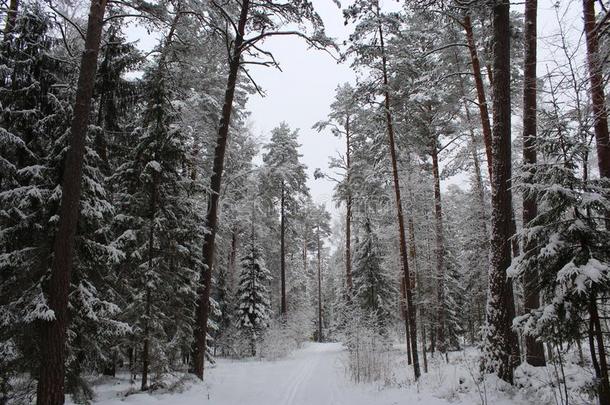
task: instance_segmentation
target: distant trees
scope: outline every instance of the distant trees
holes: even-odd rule
[[[329,128],[335,136],[345,137],[345,155],[338,161],[332,165],[344,170],[344,176],[340,188],[340,199],[345,201],[346,208],[345,219],[345,276],[347,289],[350,291],[353,285],[352,268],[352,204],[354,197],[352,194],[352,152],[357,123],[358,102],[356,92],[354,88],[348,83],[337,86],[335,99],[330,106],[331,110],[327,120],[317,122],[313,128],[322,131]]]
[[[205,236],[203,246],[203,257],[204,267],[202,271],[199,296],[196,309],[197,328],[195,332],[194,374],[203,380],[204,364],[204,355],[206,351],[207,326],[210,313],[209,302],[212,278],[211,274],[215,255],[215,241],[218,225],[218,211],[222,180],[234,99],[240,69],[245,70],[253,85],[258,88],[245,69],[245,57],[251,54],[254,58],[262,56],[268,59],[257,63],[268,66],[278,66],[272,55],[266,51],[261,51],[260,42],[269,37],[281,35],[295,35],[303,38],[311,45],[321,49],[332,45],[331,41],[325,36],[322,21],[313,8],[312,3],[290,0],[286,4],[273,2],[258,3],[247,0],[242,0],[235,10],[227,5],[212,4],[212,13],[217,14],[219,19],[215,26],[224,33],[229,49],[228,69],[226,87],[214,150],[214,156],[210,178],[210,193],[205,223],[209,230]],[[310,26],[314,31],[311,35],[298,31],[285,30],[285,25],[292,23]],[[284,315],[286,306],[283,300],[282,310]]]
[[[279,127],[275,128],[272,132],[270,143],[264,146],[267,151],[263,158],[264,165],[263,186],[265,195],[275,203],[279,209],[280,227],[280,245],[279,249],[280,263],[280,314],[285,317],[287,313],[286,282],[286,234],[289,218],[293,217],[302,205],[301,199],[310,194],[305,184],[305,166],[299,162],[300,154],[298,150],[297,131],[292,131],[286,123],[281,123]]]

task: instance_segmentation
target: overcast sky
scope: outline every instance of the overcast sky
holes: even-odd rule
[[[317,167],[327,172],[329,157],[344,152],[344,140],[336,138],[328,132],[318,133],[310,128],[314,123],[327,117],[337,84],[355,81],[355,75],[347,64],[339,64],[325,52],[309,49],[302,39],[295,37],[274,37],[264,42],[263,47],[272,52],[282,68],[281,72],[276,69],[250,65],[251,74],[267,96],[252,95],[247,106],[252,113],[250,123],[255,135],[265,140],[270,138],[270,131],[282,121],[286,121],[291,127],[300,129],[302,161],[307,165],[309,177],[308,183],[313,199],[319,203],[325,203],[328,209],[333,211],[332,194],[334,183],[324,179],[313,180],[313,172]],[[549,0],[539,0],[538,23],[538,76],[546,72],[546,64],[553,59],[562,59],[564,55],[550,50],[557,44],[556,34],[558,25],[554,5],[560,4],[559,14],[563,16],[564,28],[570,32],[571,41],[579,41],[582,32],[581,3],[575,0],[564,0],[560,2]],[[313,0],[314,6],[324,21],[328,35],[336,39],[339,44],[348,37],[352,27],[344,25],[342,13],[333,0]],[[142,48],[151,48],[157,40],[154,36],[147,35],[142,28],[130,27],[128,37],[139,41]],[[382,8],[396,10],[404,2],[393,0],[381,0]],[[444,189],[449,183],[463,183],[465,175],[441,182]],[[513,136],[520,131],[519,119],[515,116],[513,123],[515,130]],[[523,6],[521,1],[512,6],[513,10],[522,10]],[[577,59],[578,64],[584,63],[581,50]],[[343,0],[344,7],[351,1]]]
[[[338,64],[326,53],[315,50],[308,50],[306,45],[300,38],[283,37],[269,39],[265,44],[265,49],[272,51],[282,67],[282,73],[270,68],[258,67],[251,68],[252,75],[268,95],[264,98],[257,95],[252,96],[247,106],[252,112],[252,126],[256,135],[268,139],[270,130],[285,120],[291,127],[300,129],[300,137],[302,160],[307,166],[310,177],[308,183],[314,200],[319,203],[327,203],[327,208],[331,209],[333,182],[323,179],[313,180],[313,172],[316,167],[327,171],[329,157],[344,151],[344,140],[335,138],[329,133],[318,133],[310,128],[314,123],[325,118],[329,111],[329,106],[333,99],[336,86],[341,82],[355,82],[355,75],[347,64]],[[557,23],[553,6],[557,2],[549,0],[539,0],[539,7],[539,75],[546,71],[543,65],[551,55],[542,48],[547,47],[547,39],[556,32]],[[328,35],[337,39],[340,44],[346,39],[351,28],[344,26],[341,11],[332,0],[313,0],[314,5],[324,21]],[[568,11],[569,30],[578,33],[582,30],[580,1],[562,1],[561,13]],[[392,0],[382,0],[384,8],[396,8],[397,2]],[[459,183],[464,179],[459,177],[450,182]],[[522,9],[522,5],[515,5],[513,9]]]
[[[314,123],[326,118],[338,84],[345,82],[355,82],[355,77],[348,64],[339,64],[326,52],[310,49],[302,39],[294,37],[275,37],[265,42],[264,48],[271,51],[280,64],[282,73],[274,69],[257,66],[249,68],[256,81],[266,92],[266,97],[252,95],[247,108],[252,111],[252,128],[256,134],[268,140],[270,131],[282,121],[286,121],[292,128],[299,128],[302,162],[307,165],[309,177],[308,185],[315,201],[319,203],[328,203],[327,208],[331,209],[333,183],[324,179],[313,180],[313,171],[317,168],[327,169],[329,157],[344,151],[344,141],[336,138],[329,132],[319,133],[311,128]],[[313,0],[314,6],[324,21],[328,36],[336,38],[340,44],[349,34],[348,28],[344,26],[342,12],[332,0]]]

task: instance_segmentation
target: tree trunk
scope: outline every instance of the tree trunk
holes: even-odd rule
[[[419,286],[420,284],[417,260],[417,251],[415,243],[415,238],[413,217],[409,215],[408,220],[409,242],[410,243],[409,254],[413,268],[413,277],[411,281],[412,285]],[[422,321],[421,326],[421,331],[422,343],[421,341],[424,372],[428,373],[428,367],[426,349],[426,335],[424,318],[424,310],[420,305],[419,308],[419,314]],[[417,312],[418,306],[416,306],[411,309]],[[412,345],[407,349],[412,351]],[[405,284],[405,293],[406,291],[406,282]]]
[[[93,0],[91,3],[85,42],[85,49],[82,56],[71,128],[70,147],[67,153],[63,175],[62,192],[58,229],[54,239],[52,270],[50,279],[45,286],[49,306],[55,315],[53,320],[39,322],[40,340],[40,366],[37,390],[37,403],[47,405],[64,404],[66,331],[68,324],[68,300],[73,259],[74,243],[78,220],[81,191],[82,169],[84,157],[85,143],[97,66],[106,0]]]
[[[479,109],[488,166],[488,173],[491,180],[492,174],[492,135],[487,102],[481,70],[480,61],[479,61],[475,42],[470,15],[466,14],[464,17],[463,26],[466,34],[467,42],[470,53],[471,61],[471,65],[475,82]]]
[[[237,246],[238,232],[235,226],[231,237],[231,245],[228,260],[228,286],[231,290],[235,284],[236,262]]]
[[[526,0],[525,7],[525,45],[524,68],[523,119],[523,164],[528,165],[535,165],[537,160],[536,145],[536,139],[537,83],[536,71],[537,49],[536,45],[537,37],[537,0]],[[540,302],[538,290],[539,286],[538,269],[529,269],[524,275],[523,281],[524,295],[524,308],[526,313],[539,307]],[[525,335],[526,362],[534,366],[546,366],[543,346],[541,341],[537,341],[533,336]],[[526,227],[537,215],[537,201],[533,196],[527,194],[523,195],[523,226]],[[534,241],[523,240],[524,250],[529,251],[536,248]]]
[[[443,231],[442,212],[439,169],[438,158],[438,148],[435,136],[431,150],[434,187],[435,228],[435,240],[436,244],[435,249],[436,253],[437,301],[437,328],[436,333],[438,350],[442,353],[446,353],[446,348],[444,324],[445,322],[444,315],[445,307],[444,296],[445,298],[444,285],[444,248]]]
[[[346,213],[346,241],[345,241],[346,281],[347,289],[350,295],[353,286],[351,256],[351,218],[352,200],[350,179],[351,163],[351,148],[350,120],[348,115],[346,122],[346,157],[347,171],[346,178],[347,190]]]
[[[485,188],[483,182],[479,157],[477,151],[477,140],[473,129],[472,120],[468,106],[465,99],[466,93],[462,81],[459,81],[460,87],[463,98],[462,105],[464,109],[469,129],[472,159],[475,173],[476,189],[478,200],[482,214],[481,223],[484,231],[484,235],[488,236],[485,196]],[[485,105],[485,111],[481,111],[481,118],[486,117],[487,122],[489,125],[489,121],[487,109]],[[454,53],[456,65],[460,65],[457,53]],[[491,165],[488,163],[488,170],[491,178]],[[491,135],[489,141],[490,149],[491,147]],[[484,142],[484,144],[487,151],[487,143]],[[480,66],[478,66],[479,71],[479,77],[480,75]],[[482,98],[485,99],[484,93]],[[474,56],[476,59],[476,52]]]
[[[19,8],[19,0],[10,0],[9,9],[8,7],[5,23],[4,32],[4,36],[3,38],[5,42],[9,39],[9,35],[13,32],[15,26]]]
[[[287,312],[286,293],[285,259],[285,191],[285,187],[282,181],[281,191],[280,212],[280,267],[281,289],[281,305],[280,311],[282,319],[285,320]]]
[[[143,343],[142,362],[142,371],[141,390],[144,391],[148,389],[149,347],[150,332],[151,310],[152,303],[151,290],[148,284],[149,280],[145,278],[146,286],[146,302]],[[158,181],[158,174],[154,172],[150,200],[150,223],[148,247],[148,272],[152,272],[153,267],[154,249],[154,224],[156,212]]]
[[[594,290],[589,301],[590,328],[589,333],[589,337],[592,359],[598,382],[598,394],[600,405],[610,405],[610,386],[608,372],[608,367],[603,334],[601,327],[597,305],[597,294]],[[596,357],[594,341],[597,345],[597,355]]]
[[[487,330],[485,348],[486,356],[485,360],[488,371],[496,372],[500,378],[510,383],[514,380],[511,355],[513,340],[511,331],[510,304],[509,285],[506,272],[511,263],[511,237],[512,205],[511,182],[510,73],[510,21],[509,14],[510,4],[508,0],[495,0],[493,7],[493,38],[494,44],[493,67],[494,72],[493,95],[493,127],[492,212],[491,223],[492,227],[487,318]]]
[[[407,357],[408,365],[412,365],[412,354],[410,344],[410,339],[408,317],[408,310],[406,303],[406,282],[403,275],[400,279],[400,290],[401,296],[400,305],[403,318],[405,325],[406,343],[407,353]]]
[[[193,372],[199,379],[203,379],[204,371],[204,361],[207,344],[207,326],[209,315],[209,301],[211,289],[211,275],[215,252],[215,239],[217,231],[218,209],[223,169],[234,96],[241,59],[241,54],[249,8],[250,0],[243,0],[237,30],[229,63],[229,71],[222,112],[214,154],[213,168],[210,183],[210,194],[206,219],[207,232],[204,237],[203,250],[203,266],[198,294],[199,298],[196,307],[196,325],[194,329],[194,339],[195,343]]]
[[[595,133],[599,172],[601,177],[610,178],[610,140],[608,126],[607,110],[605,105],[604,84],[602,73],[602,58],[599,52],[598,35],[596,28],[596,18],[595,13],[594,0],[583,0],[584,27],[585,31],[587,48],[587,58],[590,81],[590,89],[592,109],[594,116],[594,129]]]
[[[413,308],[412,288],[408,262],[405,230],[397,163],[397,157],[395,144],[393,123],[391,111],[390,95],[388,86],[387,61],[385,51],[382,25],[380,23],[378,29],[379,30],[381,51],[384,92],[384,98],[386,121],[389,140],[390,156],[392,167],[396,209],[399,232],[400,254],[403,271],[405,279],[409,281],[406,290],[406,299],[408,308]],[[416,311],[409,311],[408,316],[413,365],[414,376],[416,380],[421,376],[417,348],[417,340]],[[379,15],[379,4],[377,1],[377,11]]]
[[[323,342],[322,325],[322,304],[321,281],[321,251],[320,230],[318,224],[317,229],[317,270],[318,292],[318,342]]]

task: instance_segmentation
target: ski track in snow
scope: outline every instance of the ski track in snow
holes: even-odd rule
[[[206,382],[199,384],[194,384],[183,392],[169,393],[136,393],[125,397],[124,393],[130,386],[123,383],[114,385],[108,384],[99,386],[94,404],[103,405],[135,404],[172,405],[364,405],[390,405],[405,404],[446,405],[450,403],[427,393],[420,393],[412,386],[404,388],[379,388],[373,385],[355,384],[345,376],[345,361],[346,351],[340,343],[311,343],[284,359],[273,361],[220,359],[215,367],[206,369]]]

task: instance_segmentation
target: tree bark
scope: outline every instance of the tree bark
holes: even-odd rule
[[[407,351],[407,361],[408,365],[412,365],[412,354],[410,344],[409,324],[408,319],[408,310],[406,303],[406,282],[403,275],[400,279],[400,289],[401,297],[400,304],[404,322],[405,324],[406,343]]]
[[[608,126],[607,110],[605,104],[604,83],[602,75],[602,58],[599,52],[599,42],[596,27],[596,21],[594,0],[583,0],[584,27],[585,31],[587,48],[587,58],[590,82],[590,89],[592,109],[594,116],[594,129],[596,141],[596,147],[600,177],[610,178],[610,140]]]
[[[479,61],[473,32],[471,19],[469,13],[464,16],[463,26],[466,34],[467,42],[470,53],[471,61],[471,65],[475,82],[482,129],[485,148],[488,165],[488,171],[490,180],[492,176],[492,133],[487,102],[481,70],[480,61]]]
[[[74,243],[78,220],[81,191],[82,170],[85,148],[85,142],[93,93],[104,15],[106,7],[106,0],[91,0],[84,51],[82,56],[71,128],[70,148],[67,152],[62,184],[62,193],[58,229],[54,239],[52,270],[50,279],[45,286],[49,308],[55,313],[52,320],[39,322],[40,340],[40,366],[37,390],[37,404],[52,405],[64,403],[65,375],[65,355],[66,331],[68,324],[68,300],[73,261]]]
[[[510,4],[508,0],[496,0],[493,5],[493,40],[494,44],[493,67],[494,72],[493,95],[493,127],[492,212],[491,223],[492,227],[487,318],[487,331],[485,344],[486,362],[485,366],[489,371],[496,372],[500,378],[512,384],[513,380],[513,362],[511,358],[513,340],[511,331],[510,302],[509,287],[506,272],[511,263],[511,227],[512,215],[511,172],[511,144],[510,75]]]
[[[537,50],[537,0],[526,0],[525,7],[525,45],[524,68],[523,119],[523,164],[528,165],[535,165],[537,161],[536,141],[537,133],[537,119],[536,115],[537,109],[537,82],[536,72]],[[537,309],[540,303],[538,288],[539,281],[538,276],[538,270],[534,268],[527,271],[523,276],[524,299],[524,308],[526,312]],[[543,343],[526,334],[525,338],[526,354],[526,362],[534,366],[546,366]],[[533,196],[526,193],[523,197],[523,226],[526,227],[537,215],[537,201]],[[529,251],[536,248],[534,241],[523,240],[524,250]]]
[[[597,299],[597,293],[593,290],[589,302],[590,328],[589,333],[589,337],[592,359],[595,366],[596,377],[599,380],[597,389],[600,405],[610,405],[610,386],[608,372],[608,366],[605,348],[603,333],[600,322],[596,299]],[[597,356],[595,355],[594,340],[597,345]]]
[[[411,279],[408,262],[405,230],[399,178],[398,174],[397,159],[392,115],[391,110],[390,94],[388,87],[387,60],[385,52],[383,30],[380,22],[378,27],[381,51],[384,92],[384,101],[386,122],[389,140],[389,145],[395,195],[396,212],[399,231],[400,254],[402,267],[405,280],[409,281],[406,290],[406,299],[408,308],[413,308],[412,287]],[[417,338],[416,315],[415,311],[408,312],[410,339],[412,354],[414,376],[417,381],[421,374],[417,350]],[[377,1],[377,12],[379,15],[379,4]]]
[[[207,344],[207,325],[209,317],[209,301],[211,289],[211,275],[215,252],[215,239],[217,231],[218,209],[224,162],[236,84],[241,60],[242,47],[250,3],[250,0],[243,0],[232,52],[229,62],[229,71],[222,112],[214,153],[213,170],[210,182],[210,194],[206,219],[207,232],[204,237],[203,250],[203,264],[200,287],[198,293],[199,298],[196,307],[196,324],[194,330],[194,339],[195,343],[193,372],[199,379],[203,379],[204,373],[204,361]]]
[[[435,227],[436,256],[437,298],[437,329],[436,333],[438,350],[442,353],[446,353],[446,346],[444,325],[445,321],[444,317],[445,305],[444,299],[445,295],[444,288],[444,256],[445,254],[444,247],[442,211],[441,199],[437,141],[436,136],[431,147],[432,165],[434,188]]]

